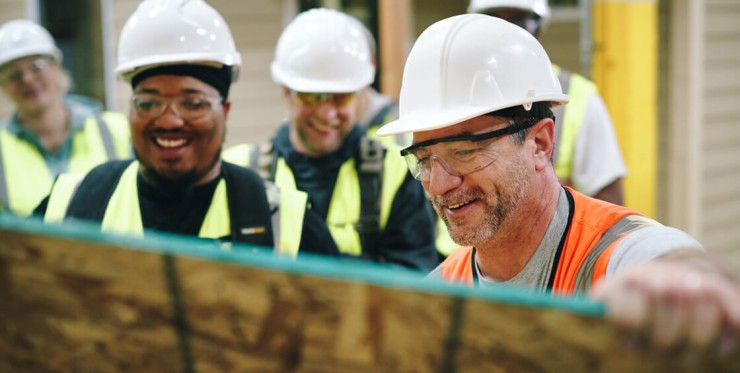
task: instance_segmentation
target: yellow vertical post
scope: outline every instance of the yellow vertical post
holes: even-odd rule
[[[629,172],[624,182],[625,205],[652,217],[656,216],[657,168],[658,147],[657,136],[657,63],[658,49],[657,0],[596,0],[593,9],[593,39],[595,47],[593,58],[592,75],[608,107],[614,123],[618,138]]]

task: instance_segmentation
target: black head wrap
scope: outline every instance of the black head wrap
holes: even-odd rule
[[[228,94],[231,83],[232,72],[231,67],[225,65],[219,68],[209,66],[185,64],[179,65],[165,65],[145,70],[132,77],[131,83],[133,90],[143,80],[150,77],[160,75],[171,75],[190,76],[202,81],[207,84],[215,88],[220,94],[224,101],[228,98]]]

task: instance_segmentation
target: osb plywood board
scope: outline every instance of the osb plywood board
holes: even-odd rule
[[[309,257],[292,260],[275,257],[268,250],[236,245],[226,252],[213,244],[189,238],[153,235],[143,239],[106,235],[84,225],[53,226],[0,215],[0,371],[135,372],[193,371],[208,372],[355,372],[674,371],[678,370],[731,371],[739,369],[738,359],[700,359],[687,363],[669,356],[645,356],[625,349],[608,323],[601,318],[602,305],[582,298],[555,298],[511,288],[471,289],[425,279],[421,274],[354,261]]]

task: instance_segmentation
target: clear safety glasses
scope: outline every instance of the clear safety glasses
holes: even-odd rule
[[[50,68],[52,62],[45,58],[39,57],[27,63],[12,68],[8,67],[0,72],[0,82],[5,83],[16,83],[22,81],[26,73],[30,73],[32,75],[40,74],[46,71]]]
[[[507,127],[494,131],[476,135],[455,136],[430,140],[418,143],[400,151],[404,158],[411,173],[414,178],[421,181],[429,181],[434,162],[438,162],[450,175],[463,176],[487,167],[496,160],[498,153],[489,147],[494,141],[489,141],[505,135],[513,134],[528,128],[539,122],[542,118],[531,118],[521,122],[510,121]]]
[[[220,97],[207,96],[202,94],[190,94],[181,96],[169,97],[163,97],[158,95],[145,93],[139,93],[132,96],[131,102],[132,107],[140,118],[147,120],[151,120],[159,117],[165,112],[167,107],[172,107],[175,115],[184,120],[189,121],[196,121],[204,118],[211,114],[214,106],[221,104],[223,99]]]
[[[299,104],[309,106],[316,107],[326,102],[330,103],[338,107],[344,107],[353,102],[356,96],[356,92],[342,93],[315,93],[295,92],[294,90],[293,94]]]

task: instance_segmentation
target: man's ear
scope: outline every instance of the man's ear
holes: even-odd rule
[[[554,151],[554,123],[552,119],[548,118],[543,118],[531,128],[529,135],[534,141],[535,146],[534,151],[535,166],[537,170],[542,170],[549,164],[551,164],[553,151]]]
[[[284,86],[281,86],[283,97],[286,101],[286,102],[290,104],[292,99],[291,96],[291,90],[288,88]]]

